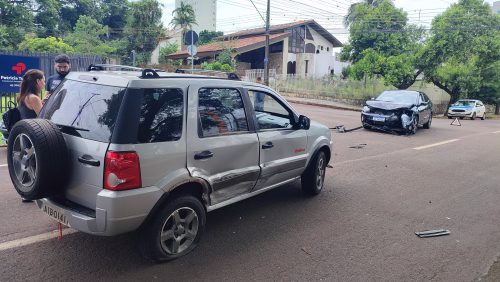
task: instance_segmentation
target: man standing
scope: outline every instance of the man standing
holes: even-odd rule
[[[46,99],[61,82],[70,71],[71,68],[70,59],[67,55],[63,54],[56,56],[54,62],[55,62],[54,66],[57,73],[57,74],[51,76],[47,79],[46,86],[47,94]]]

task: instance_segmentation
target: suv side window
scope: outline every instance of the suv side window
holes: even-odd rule
[[[198,97],[198,105],[199,123],[198,132],[200,137],[208,137],[243,132],[247,132],[249,129],[242,98],[240,93],[238,90],[229,88],[203,88],[199,90]]]
[[[143,100],[141,107],[139,122],[138,134],[137,138],[139,143],[150,143],[172,141],[180,140],[182,134],[183,114],[183,92],[179,89],[144,89]]]
[[[249,90],[248,93],[250,99],[253,105],[255,112],[255,117],[260,129],[290,129],[293,127],[292,122],[290,118],[291,114],[288,109],[281,104],[271,95],[267,93],[254,90]]]

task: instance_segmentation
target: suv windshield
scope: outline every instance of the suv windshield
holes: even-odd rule
[[[391,102],[395,103],[412,104],[416,103],[418,97],[418,93],[417,92],[405,91],[384,91],[375,99],[378,101]]]
[[[63,132],[84,138],[104,142],[109,142],[113,129],[124,92],[124,88],[103,85],[99,85],[70,80],[66,80],[50,98],[43,108],[40,117],[47,119],[62,127]]]

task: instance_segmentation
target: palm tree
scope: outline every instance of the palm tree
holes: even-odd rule
[[[378,6],[383,2],[387,0],[362,0],[361,2],[355,3],[350,5],[347,15],[344,18],[344,26],[347,27],[353,22],[355,21],[356,17],[356,7],[362,5],[366,5],[371,7],[374,8]],[[392,0],[388,0],[392,3],[394,1]]]
[[[170,23],[174,28],[180,27],[182,31],[182,40],[181,40],[183,43],[184,34],[190,29],[192,29],[192,24],[197,25],[195,14],[194,10],[191,5],[185,3],[181,1],[180,6],[173,11],[172,14],[173,17]],[[181,44],[182,47],[185,44]]]

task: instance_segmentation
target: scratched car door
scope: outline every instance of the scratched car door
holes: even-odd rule
[[[248,94],[250,99],[253,104],[255,120],[257,124],[258,135],[260,146],[260,159],[261,175],[254,190],[258,190],[275,185],[278,185],[299,175],[303,170],[306,164],[307,158],[307,135],[306,130],[293,128],[294,113],[286,103],[273,94],[260,90],[253,90],[249,89]]]

